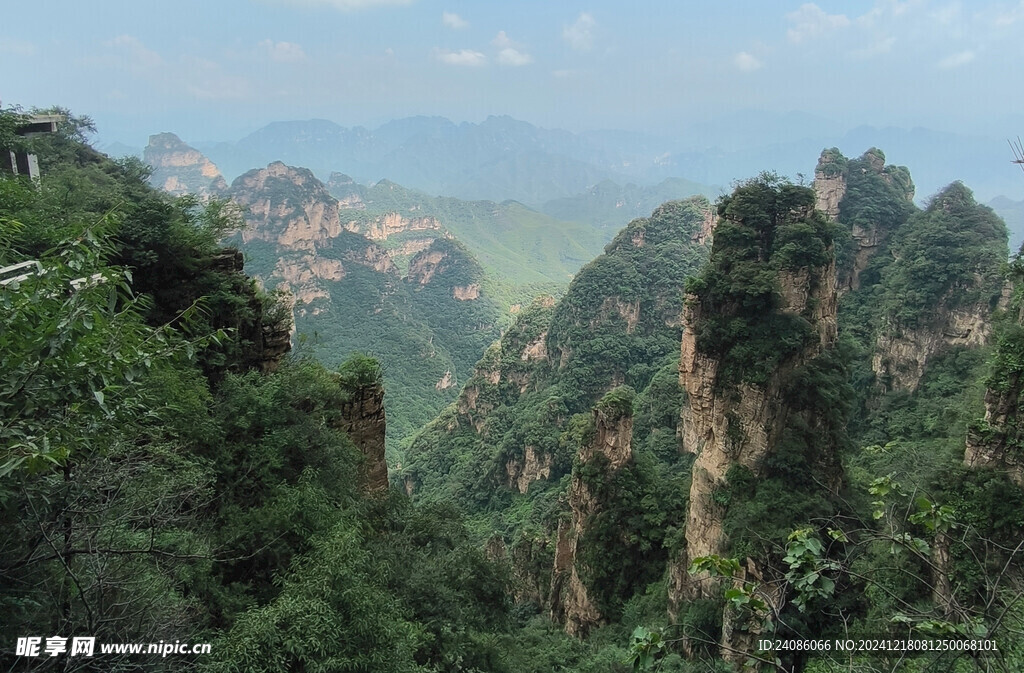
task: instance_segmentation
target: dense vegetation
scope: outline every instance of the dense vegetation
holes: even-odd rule
[[[98,643],[213,641],[215,656],[156,657],[106,656],[75,660],[79,670],[389,670],[545,670],[546,652],[561,651],[564,661],[585,658],[588,649],[537,623],[527,628],[541,651],[523,653],[509,633],[528,618],[513,615],[506,600],[507,571],[472,544],[457,512],[443,506],[414,508],[403,495],[367,500],[357,488],[360,454],[337,425],[339,409],[375,368],[361,358],[335,373],[309,360],[284,358],[274,373],[256,371],[246,357],[245,325],[274,311],[273,301],[237,270],[218,268],[219,210],[158,194],[145,186],[146,172],[135,162],[113,163],[83,143],[89,121],[73,118],[59,136],[33,140],[45,169],[39,188],[23,179],[0,175],[0,265],[37,259],[43,271],[0,288],[0,353],[4,372],[0,398],[0,514],[6,534],[0,547],[0,603],[8,636],[2,657],[13,666],[13,636],[95,636]],[[139,292],[146,263],[175,294]],[[70,280],[103,274],[75,291]]]
[[[690,243],[704,220],[708,203],[697,198],[663,205],[649,218],[635,220],[608,245],[606,252],[581,270],[560,302],[540,300],[521,313],[515,325],[484,355],[458,403],[445,410],[413,443],[409,451],[409,478],[416,482],[422,497],[432,500],[447,494],[464,503],[492,504],[487,508],[499,517],[508,494],[507,488],[493,489],[505,479],[508,460],[521,456],[524,446],[531,445],[537,454],[552,458],[551,484],[569,470],[576,447],[565,433],[575,429],[574,415],[588,415],[591,406],[610,388],[623,382],[642,392],[651,384],[657,372],[677,358],[683,284],[705,259],[706,247]],[[476,416],[486,420],[486,427],[473,425]]]
[[[402,463],[401,443],[453,399],[483,350],[498,336],[502,312],[487,291],[485,271],[459,241],[437,236],[409,259],[402,275],[381,247],[359,234],[345,229],[316,241],[312,253],[303,246],[289,247],[274,241],[293,219],[302,217],[303,207],[324,207],[332,198],[309,171],[290,169],[283,175],[269,175],[255,191],[238,179],[229,193],[240,199],[267,199],[276,215],[249,225],[260,228],[265,236],[246,241],[240,232],[227,239],[245,251],[248,270],[262,279],[268,288],[277,288],[283,280],[279,269],[287,264],[299,270],[299,282],[289,289],[301,300],[294,310],[299,352],[313,355],[328,366],[336,366],[354,351],[369,353],[381,361],[388,390],[388,447],[391,464]],[[311,265],[335,263],[342,274],[317,279]],[[475,288],[477,296],[462,301],[455,292]],[[315,290],[304,296],[303,274]]]
[[[467,201],[448,197],[432,197],[383,179],[369,188],[346,180],[334,180],[327,182],[332,194],[340,199],[359,196],[360,209],[347,209],[342,212],[343,221],[354,223],[359,227],[389,213],[418,218],[434,218],[463,244],[486,271],[485,288],[506,308],[513,303],[523,303],[541,293],[561,293],[572,275],[599,252],[610,235],[595,228],[571,221],[549,217],[516,202]],[[444,235],[441,229],[401,233],[380,243],[393,250],[409,239]]]
[[[1021,562],[1024,494],[1010,469],[964,467],[964,437],[1003,435],[1014,452],[1021,448],[1017,427],[981,421],[984,396],[1020,392],[1020,292],[1000,304],[1006,228],[956,183],[919,211],[905,199],[910,177],[898,169],[879,181],[876,155],[832,163],[848,183],[837,226],[813,210],[813,192],[766,175],[744,184],[719,202],[715,253],[709,257],[706,199],[669,202],[623,229],[598,258],[580,270],[559,302],[544,296],[525,308],[497,343],[455,340],[457,326],[489,324],[480,303],[451,304],[450,288],[479,281],[481,272],[458,242],[438,238],[425,253],[439,253],[438,285],[346,263],[345,293],[332,296],[317,352],[331,363],[267,352],[266,328],[279,327],[289,314],[240,270],[220,240],[237,223],[230,208],[156,193],[139,161],[112,161],[87,146],[88,120],[71,116],[59,134],[22,141],[11,136],[18,115],[0,112],[0,143],[30,142],[44,169],[41,184],[0,174],[0,266],[37,260],[34,273],[0,288],[0,606],[6,629],[3,663],[14,671],[14,636],[96,636],[99,642],[212,641],[211,656],[79,658],[79,670],[613,672],[652,666],[663,672],[719,669],[722,605],[797,637],[959,636],[996,637],[1003,658],[983,662],[1015,671],[1024,657]],[[784,277],[830,266],[834,253],[848,282],[840,299],[838,344],[790,373],[780,389],[794,412],[763,475],[733,469],[721,493],[733,558],[704,559],[704,568],[734,577],[720,598],[685,602],[668,618],[673,562],[683,550],[692,457],[681,452],[676,427],[684,397],[677,376],[685,286],[700,299],[702,347],[722,358],[725,384],[762,387],[785,358],[810,341],[811,314],[778,317]],[[342,429],[341,410],[382,376],[394,406],[409,402],[396,392],[395,378],[419,374],[393,358],[443,363],[469,360],[483,351],[475,370],[459,369],[460,396],[416,436],[399,477],[409,489],[368,497],[359,487],[363,455]],[[584,484],[599,506],[578,543],[576,567],[604,621],[583,640],[569,637],[547,617],[557,532],[567,516],[570,484]],[[896,389],[876,374],[876,354],[916,330],[933,335],[920,380]],[[615,472],[579,456],[594,439],[595,410],[604,420],[632,418],[632,459]],[[968,657],[844,660],[798,655],[784,662],[810,671],[886,666],[885,670],[967,670]],[[768,619],[755,582],[739,570],[747,555],[764,560],[788,602]],[[984,322],[995,309],[994,350],[942,332],[953,314],[976,312]],[[348,262],[369,243],[349,231],[319,253]],[[366,340],[378,360],[330,344],[335,332]],[[884,227],[872,256],[858,258],[858,229]],[[821,460],[825,443],[843,465]],[[45,658],[42,669],[72,661]]]

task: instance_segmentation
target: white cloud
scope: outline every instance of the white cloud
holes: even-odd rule
[[[525,66],[533,61],[532,56],[525,51],[523,45],[510,39],[504,31],[499,31],[492,43],[498,50],[497,60],[500,64],[510,66]]]
[[[596,22],[590,13],[583,12],[578,17],[574,23],[564,27],[562,35],[564,40],[574,49],[578,51],[587,51],[593,47],[594,37],[594,30],[596,26]]]
[[[456,51],[437,49],[434,52],[435,58],[445,64],[459,66],[479,67],[485,65],[487,61],[486,57],[483,53],[476,51],[467,49],[463,49]]]
[[[457,30],[468,28],[470,23],[455,13],[444,11],[442,14],[442,23],[448,27]]]
[[[20,56],[34,56],[37,52],[37,47],[31,42],[16,38],[0,38],[0,54],[6,54]]]
[[[501,30],[492,41],[492,44],[500,49],[512,47],[517,47],[518,45],[508,37],[504,30]]]
[[[258,46],[261,52],[272,61],[288,63],[289,62],[297,62],[305,60],[306,55],[301,45],[284,41],[278,42],[268,39],[260,42]]]
[[[412,4],[413,0],[262,0],[276,4],[294,6],[321,7],[328,7],[344,11],[353,11],[377,7],[392,6],[402,6]]]
[[[532,62],[532,57],[528,54],[513,48],[507,48],[499,51],[498,56],[498,62],[503,65],[514,66],[523,66]]]
[[[939,61],[938,67],[945,69],[955,68],[970,63],[976,58],[976,54],[970,50],[966,50],[951,55]]]
[[[884,25],[913,10],[926,5],[927,0],[876,0],[875,7],[855,19],[859,25],[871,27],[879,24]]]
[[[753,72],[763,67],[763,63],[751,54],[745,51],[741,51],[735,55],[733,60],[736,67],[740,70],[746,72]]]
[[[1006,11],[1000,12],[994,17],[994,24],[999,27],[1011,26],[1024,18],[1024,0],[1022,0],[1017,6]]]
[[[787,14],[786,18],[795,25],[786,31],[788,40],[793,43],[799,43],[807,39],[812,39],[823,36],[832,31],[848,26],[851,20],[845,15],[841,14],[829,15],[814,3],[805,3],[797,10]]]
[[[574,76],[577,72],[575,70],[567,69],[559,69],[551,72],[552,76],[558,79],[565,79]]]

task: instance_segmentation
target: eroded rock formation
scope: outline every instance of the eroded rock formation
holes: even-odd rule
[[[384,394],[383,386],[379,383],[363,385],[352,391],[349,400],[342,405],[339,428],[345,431],[364,457],[360,470],[360,482],[365,492],[378,493],[388,490],[388,472],[385,457],[385,440],[386,418],[383,402]]]
[[[731,471],[738,468],[755,479],[766,478],[767,465],[795,418],[807,427],[821,427],[812,463],[805,467],[826,479],[826,487],[837,488],[841,472],[822,419],[792,402],[792,384],[798,372],[832,348],[837,336],[836,266],[830,236],[822,225],[823,215],[814,210],[815,194],[805,189],[755,181],[738,189],[734,201],[725,201],[719,212],[724,219],[716,233],[711,262],[685,303],[679,372],[688,399],[682,408],[680,427],[684,449],[695,454],[685,532],[686,550],[669,574],[670,610],[675,614],[686,601],[720,598],[723,578],[686,572],[689,563],[704,556],[732,556],[732,543],[726,531],[730,500],[719,495],[728,491]],[[729,660],[742,660],[760,626],[741,622],[727,610],[723,621],[722,653]],[[758,558],[745,558],[733,582],[758,579],[765,571]],[[728,335],[704,339],[701,334],[716,334],[725,324],[733,331],[746,324],[744,336],[731,348]],[[796,258],[774,242],[779,235],[815,254]],[[756,274],[773,279],[774,291],[765,296],[763,286],[745,283]],[[775,343],[787,329],[804,335],[800,340]],[[760,599],[775,606],[781,597],[762,590]],[[806,226],[799,240],[790,233]]]
[[[227,189],[228,185],[215,165],[199,151],[189,146],[173,133],[162,133],[150,136],[148,146],[144,149],[143,160],[154,169],[149,182],[155,187],[176,196],[191,194],[204,198],[221,194]]]
[[[424,217],[409,217],[393,211],[376,217],[368,222],[350,221],[345,224],[346,229],[363,235],[372,240],[379,241],[384,241],[396,235],[411,232],[437,232],[442,231],[442,225],[438,219],[430,216]],[[433,236],[426,240],[432,240]]]
[[[338,203],[308,169],[291,167],[279,162],[273,162],[264,169],[256,169],[243,174],[232,183],[230,197],[246,209],[247,226],[241,233],[243,244],[258,240],[273,243],[286,249],[313,252],[341,233]]]
[[[593,410],[593,432],[580,446],[578,452],[578,467],[574,470],[568,496],[568,504],[571,514],[570,518],[561,522],[558,531],[550,595],[552,619],[563,623],[568,634],[584,637],[592,628],[602,624],[603,616],[580,575],[585,571],[579,556],[579,546],[592,517],[598,513],[602,505],[596,489],[598,481],[608,480],[632,460],[632,390],[619,388],[609,392]]]
[[[1003,279],[997,270],[1008,256],[1005,226],[991,210],[976,203],[970,190],[960,183],[953,183],[934,197],[925,210],[915,213],[895,235],[889,247],[893,261],[882,275],[881,285],[884,311],[875,344],[872,368],[880,383],[889,390],[915,391],[932,359],[957,347],[977,348],[987,343],[991,334],[992,309],[1006,305],[1007,298]]]
[[[914,195],[914,186],[906,167],[885,165],[884,153],[873,147],[857,159],[848,160],[835,147],[822,152],[815,170],[814,188],[816,199],[815,208],[829,219],[849,228],[853,243],[852,258],[839,272],[839,292],[859,288],[860,276],[872,258],[882,250],[895,229],[902,224],[910,210]]]

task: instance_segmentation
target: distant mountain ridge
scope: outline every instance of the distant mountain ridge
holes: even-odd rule
[[[492,116],[479,123],[456,123],[441,117],[416,117],[394,120],[372,130],[361,126],[348,128],[324,119],[274,122],[237,141],[196,144],[230,179],[255,166],[264,166],[275,160],[307,167],[323,179],[336,170],[370,184],[384,178],[427,193],[471,200],[516,200],[538,209],[547,202],[583,193],[604,181],[651,187],[668,178],[682,178],[704,185],[729,185],[736,179],[768,169],[795,179],[822,149],[835,146],[845,151],[883,145],[896,162],[915,165],[919,201],[925,200],[956,179],[966,180],[983,200],[1017,193],[1017,175],[1009,169],[1005,139],[927,129],[846,125],[804,114],[745,111],[674,130],[669,137],[625,131],[590,131],[578,133],[543,128],[506,116]]]
[[[598,134],[574,134],[567,131],[543,129],[507,116],[492,116],[480,123],[455,123],[441,117],[414,117],[392,121],[372,131],[362,127],[347,128],[326,120],[274,122],[234,143],[210,143],[197,146],[231,177],[255,165],[264,165],[275,160],[308,167],[322,177],[339,170],[367,183],[384,178],[433,194],[476,200],[517,200],[532,206],[551,200],[577,194],[606,179],[624,183],[653,167],[672,149],[656,139],[643,143],[612,141]]]

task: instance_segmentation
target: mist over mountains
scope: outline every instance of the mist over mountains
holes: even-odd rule
[[[885,148],[889,162],[916,166],[917,200],[921,203],[954,180],[964,180],[984,203],[1001,194],[1014,199],[1018,193],[1017,174],[1005,169],[1011,157],[1005,139],[916,128],[861,126],[849,129],[836,122],[803,113],[775,114],[747,111],[686,128],[670,136],[611,130],[576,133],[557,129],[546,129],[506,116],[492,116],[479,123],[456,123],[442,117],[417,116],[390,121],[372,130],[361,126],[347,127],[322,119],[274,122],[236,141],[204,142],[184,139],[211,159],[229,182],[249,169],[276,161],[307,167],[324,180],[336,170],[367,184],[386,179],[430,194],[499,202],[512,199],[539,209],[552,200],[578,195],[607,180],[619,185],[653,186],[668,178],[682,178],[708,187],[702,191],[714,197],[738,178],[769,169],[798,180],[810,161],[826,146],[853,152],[872,146]],[[117,143],[106,148],[113,154],[129,153],[129,147]]]

